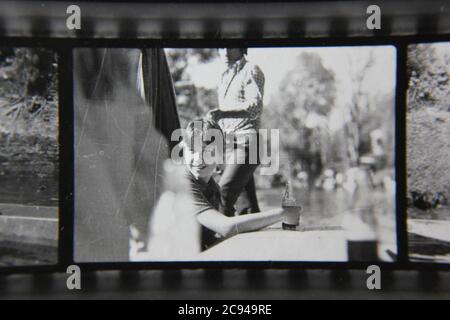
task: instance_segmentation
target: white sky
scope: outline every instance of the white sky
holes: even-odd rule
[[[269,101],[272,96],[278,92],[282,80],[293,67],[296,59],[303,52],[313,52],[319,54],[322,58],[325,67],[335,72],[337,83],[337,105],[344,105],[350,97],[351,89],[349,60],[362,61],[357,58],[366,58],[371,50],[374,54],[375,62],[372,68],[368,71],[367,80],[365,84],[373,95],[394,93],[396,80],[396,49],[392,46],[369,46],[364,47],[323,47],[317,48],[309,47],[299,48],[292,47],[286,48],[250,48],[248,51],[248,59],[259,66],[263,70],[266,79],[264,103]],[[186,71],[189,75],[196,86],[208,88],[216,88],[218,80],[224,69],[224,65],[218,58],[208,63],[200,63],[192,61]]]
[[[433,45],[438,53],[438,54],[442,55],[446,54],[449,55],[450,53],[450,42],[444,42],[440,43],[434,43]]]
[[[447,56],[450,57],[450,42],[444,42],[442,43],[434,43],[433,46],[435,48],[438,58],[443,59]],[[447,71],[450,72],[450,66],[447,66]]]

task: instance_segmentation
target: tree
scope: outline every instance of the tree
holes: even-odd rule
[[[408,110],[413,109],[420,105],[438,102],[448,97],[449,85],[448,64],[448,56],[441,60],[439,59],[433,44],[416,44],[408,46],[408,55],[407,72],[409,80],[408,97]]]
[[[186,71],[190,63],[206,63],[212,60],[218,56],[216,49],[167,49],[166,54],[174,83],[179,113],[182,127],[186,126],[188,122],[204,116],[209,110],[217,105],[217,96],[214,90],[196,87],[192,82],[189,75]]]
[[[346,132],[347,150],[350,166],[355,166],[358,164],[360,155],[361,133],[361,125],[362,115],[367,111],[368,105],[368,92],[364,90],[365,81],[367,77],[368,72],[374,63],[374,57],[372,51],[367,57],[364,55],[357,56],[351,55],[348,56],[348,61],[352,86],[352,99],[349,108],[349,114],[350,118],[345,128]]]
[[[17,48],[13,49],[4,49],[0,50],[0,58],[1,90],[0,94],[2,99],[6,102],[1,105],[0,112],[0,119],[10,133],[23,133],[28,135],[39,134],[46,136],[50,135],[56,137],[58,116],[57,105],[57,57],[55,52],[49,50],[37,48]]]
[[[49,93],[56,90],[57,77],[56,68],[56,54],[49,50],[38,48],[17,48],[13,49],[6,49],[0,50],[0,66],[3,70],[3,77],[4,85],[8,90],[3,94],[15,94],[24,97],[32,95],[37,95],[46,97]]]
[[[327,153],[329,139],[325,120],[334,106],[336,93],[335,76],[332,71],[324,67],[321,57],[317,54],[304,52],[300,54],[293,68],[283,80],[280,86],[280,91],[276,98],[271,102],[271,106],[264,113],[263,123],[270,128],[281,128],[282,148],[287,154],[291,162],[301,163],[302,167],[314,175],[319,174],[325,161],[324,157]]]

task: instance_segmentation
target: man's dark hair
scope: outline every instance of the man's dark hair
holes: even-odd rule
[[[194,141],[197,137],[202,142],[202,146],[204,146],[204,141],[203,137],[208,131],[213,129],[220,131],[223,138],[223,133],[219,125],[215,121],[204,119],[198,119],[190,122],[187,126],[186,130],[185,143],[189,148],[191,150],[193,150],[195,145]]]
[[[240,50],[243,55],[247,55],[248,53],[248,47],[241,47],[237,49],[241,49]],[[230,49],[232,49],[231,47]]]

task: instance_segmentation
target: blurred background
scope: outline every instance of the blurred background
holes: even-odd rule
[[[46,262],[54,262],[56,258],[57,219],[59,166],[58,129],[57,58],[55,51],[37,48],[0,48],[0,232],[0,265],[34,264]],[[49,218],[51,223],[43,223]]]
[[[390,46],[364,47],[276,48],[249,48],[247,58],[261,68],[265,75],[264,105],[261,129],[280,129],[280,142],[272,142],[272,151],[280,155],[280,172],[272,176],[255,175],[258,191],[258,197],[262,210],[279,206],[286,181],[292,181],[297,199],[305,206],[303,222],[307,227],[342,226],[346,213],[369,206],[382,226],[383,239],[395,244],[395,210],[394,206],[395,192],[395,119],[396,49]],[[182,127],[192,120],[204,116],[209,109],[217,108],[217,83],[226,66],[219,59],[217,49],[165,49],[173,79]],[[362,171],[369,172],[371,191],[358,194],[356,199],[354,194],[355,176]]]
[[[448,199],[450,195],[450,162],[448,157],[450,150],[449,140],[450,116],[450,43],[442,43],[438,44],[422,44],[410,45],[408,51],[408,75],[409,79],[408,100],[408,186],[410,199],[410,204],[415,203],[415,207],[423,207],[427,203],[432,206],[445,199],[437,199],[442,196]],[[423,196],[423,205],[418,199]]]
[[[413,44],[408,47],[408,75],[409,79],[407,124],[408,205],[410,248],[412,257],[417,260],[450,262],[450,209],[449,205],[450,193],[450,88],[450,43]]]

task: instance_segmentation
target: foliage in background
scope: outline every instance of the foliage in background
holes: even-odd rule
[[[359,165],[361,156],[370,155],[373,151],[371,136],[372,132],[377,131],[381,132],[386,159],[384,166],[393,167],[395,158],[395,110],[394,95],[375,96],[365,84],[369,69],[373,67],[375,58],[373,54],[349,55],[348,64],[351,83],[350,101],[344,106],[337,104],[336,97],[341,93],[336,92],[337,81],[332,71],[325,68],[318,54],[302,53],[299,57],[291,72],[287,74],[280,87],[280,94],[273,98],[268,106],[264,108],[263,119],[264,125],[269,128],[281,128],[282,144],[280,151],[283,159],[281,165],[285,167],[284,174],[294,176],[301,170],[306,171],[312,184],[326,169],[332,169],[336,172],[344,172],[351,167]],[[330,124],[339,129],[330,130]]]
[[[449,80],[450,66],[450,50],[443,51],[438,51],[436,44],[419,44],[409,46],[408,53],[408,74],[409,78],[408,99],[407,130],[408,137],[407,146],[408,186],[410,204],[419,207],[436,205],[436,200],[440,201],[440,205],[450,204],[450,163],[449,159],[450,149],[450,84]],[[422,217],[427,214],[420,210],[420,214],[414,214],[415,218]],[[446,46],[450,49],[449,44],[439,44]]]
[[[333,107],[336,96],[335,77],[334,73],[330,70],[326,69],[323,65],[321,57],[317,54],[303,52],[297,59],[296,65],[294,65],[292,69],[285,77],[280,86],[280,92],[279,96],[283,105],[286,105],[286,111],[292,111],[295,119],[293,124],[299,124],[303,115],[310,112],[314,112],[320,115],[328,115]]]
[[[301,53],[292,69],[285,77],[279,87],[279,92],[264,109],[263,116],[263,126],[269,128],[280,128],[280,135],[282,139],[280,150],[283,156],[287,158],[289,162],[301,162],[305,170],[318,174],[323,167],[316,163],[325,162],[327,143],[329,139],[326,128],[326,119],[335,104],[336,92],[335,76],[333,72],[325,68],[319,55],[312,53]],[[316,123],[310,127],[306,122],[309,115],[313,116]]]
[[[58,104],[57,57],[54,51],[36,48],[0,48],[0,186],[0,203],[15,203],[35,205],[57,206],[58,202],[59,152],[58,137]]]
[[[450,135],[450,116],[449,112],[445,111],[434,110],[430,112],[424,108],[419,108],[408,112],[407,119],[408,145],[407,151],[408,171],[408,189],[410,193],[414,192],[426,196],[427,201],[431,202],[433,198],[436,194],[441,193],[450,201],[450,163],[449,159],[450,149],[449,139]]]
[[[262,117],[262,127],[280,129],[281,145],[275,147],[280,153],[281,176],[258,178],[257,183],[262,186],[274,185],[275,181],[294,177],[302,171],[306,171],[312,184],[327,168],[343,173],[350,167],[358,165],[360,157],[372,151],[371,133],[375,130],[381,131],[387,158],[385,167],[392,167],[394,163],[395,107],[393,94],[376,97],[364,84],[367,78],[368,70],[373,67],[376,56],[363,52],[359,55],[348,55],[349,75],[352,83],[349,102],[345,105],[338,105],[337,98],[341,93],[337,91],[337,80],[333,71],[325,67],[318,53],[302,52],[298,57],[295,63],[279,85],[277,93],[266,100],[270,101],[264,107]],[[216,51],[209,49],[170,49],[166,51],[176,90],[180,117],[183,125],[192,120],[203,116],[212,108],[217,107],[217,91],[195,86],[187,70],[190,63],[209,62],[216,58]],[[331,121],[336,126],[336,121],[338,129],[330,130]]]
[[[210,110],[218,106],[217,94],[216,90],[209,89],[195,86],[186,71],[190,63],[194,61],[202,63],[206,63],[216,58],[218,54],[216,49],[167,49],[166,53],[174,84],[177,100],[178,109],[182,127],[186,127],[189,121],[203,117]]]
[[[432,44],[416,44],[408,46],[408,60],[407,69],[409,81],[408,98],[408,109],[414,109],[421,105],[428,104],[439,103],[448,99],[448,95],[450,91],[449,72],[449,65],[450,61],[449,56],[444,57],[440,60]]]
[[[57,71],[57,57],[53,51],[37,48],[1,48],[0,53],[0,131],[9,134],[17,134],[27,136],[40,135],[46,137],[57,138],[58,118]]]

